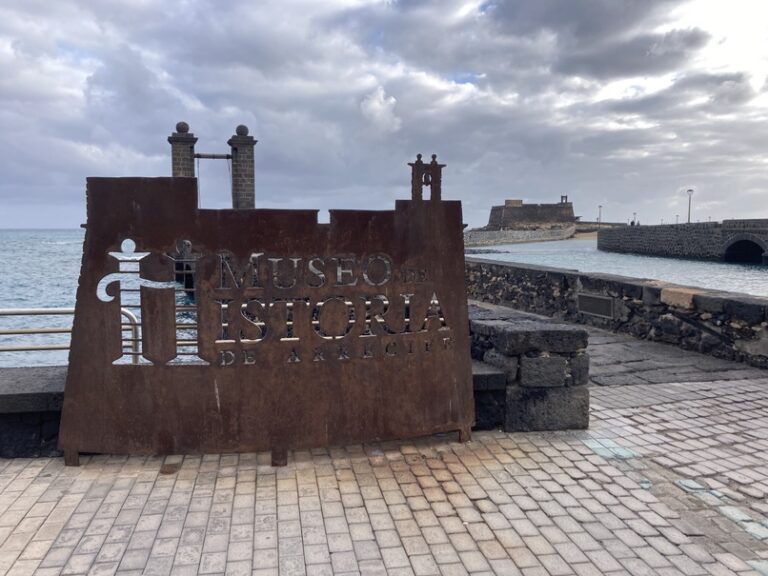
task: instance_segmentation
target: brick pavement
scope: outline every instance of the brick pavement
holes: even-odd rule
[[[595,361],[591,430],[551,433],[475,433],[471,443],[460,444],[448,435],[404,443],[387,443],[292,453],[288,467],[273,469],[266,454],[214,455],[199,457],[85,457],[80,468],[65,468],[61,459],[0,460],[0,573],[17,574],[413,574],[588,575],[651,574],[672,575],[768,574],[768,374],[704,357],[593,331],[591,351]],[[661,378],[661,374],[691,374],[676,369],[686,365],[708,375],[747,371],[734,380]],[[623,372],[636,377],[597,386],[601,374],[619,375],[623,363],[657,361]],[[615,355],[622,346],[633,351],[622,358]]]

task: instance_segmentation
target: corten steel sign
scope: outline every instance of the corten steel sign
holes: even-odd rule
[[[440,200],[440,164],[413,162],[412,200],[396,201],[395,211],[332,210],[330,224],[317,224],[317,210],[199,210],[194,178],[89,178],[87,188],[88,216],[59,442],[68,464],[77,464],[79,452],[153,454],[272,450],[275,463],[284,462],[286,450],[459,431],[466,440],[474,418],[460,202]],[[139,322],[140,336],[133,339],[129,320],[133,314]],[[422,186],[431,185],[431,199],[422,199]]]

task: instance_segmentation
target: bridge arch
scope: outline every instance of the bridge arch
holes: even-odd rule
[[[760,264],[764,263],[768,263],[768,245],[764,239],[754,234],[748,233],[739,233],[729,237],[723,245],[723,260],[729,262],[754,263]]]

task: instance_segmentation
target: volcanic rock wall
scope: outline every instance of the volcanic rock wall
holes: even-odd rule
[[[572,322],[588,324],[632,335],[642,339],[663,342],[718,357],[768,368],[768,298],[675,285],[659,281],[528,265],[466,258],[467,293],[471,299],[503,305]]]

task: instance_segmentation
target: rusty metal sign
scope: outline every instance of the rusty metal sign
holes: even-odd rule
[[[59,442],[68,464],[77,464],[80,452],[135,454],[201,453],[272,450],[275,463],[285,460],[286,450],[411,437],[455,430],[466,440],[474,417],[469,348],[460,201],[440,201],[440,164],[413,162],[412,200],[397,201],[393,211],[331,210],[330,224],[318,224],[316,210],[199,210],[194,178],[89,178],[87,187],[88,215]],[[424,185],[432,186],[431,200],[421,199]]]

